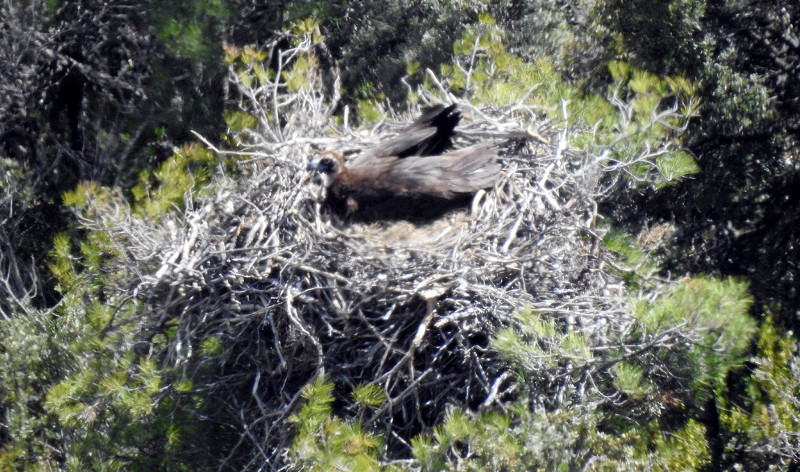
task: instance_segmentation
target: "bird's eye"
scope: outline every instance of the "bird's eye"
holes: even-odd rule
[[[326,157],[317,161],[313,161],[309,163],[307,169],[313,171],[324,173],[333,173],[337,167],[335,166],[337,165],[333,159]]]
[[[334,170],[335,166],[333,159],[327,157],[320,160],[318,165],[318,169],[322,172],[330,172]]]

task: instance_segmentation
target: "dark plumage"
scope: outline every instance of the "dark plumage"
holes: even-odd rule
[[[460,115],[453,105],[448,107],[438,106],[429,108],[411,125],[392,138],[367,149],[357,157],[347,160],[340,152],[329,150],[324,152],[319,159],[309,164],[309,169],[320,172],[328,192],[328,199],[336,207],[343,207],[348,214],[371,212],[371,217],[429,217],[455,205],[479,190],[493,186],[499,177],[500,167],[497,161],[497,147],[491,143],[482,143],[462,149],[446,152],[452,145],[452,136]]]
[[[397,157],[402,158],[410,156],[427,156],[438,155],[451,148],[454,129],[460,120],[460,113],[455,110],[455,104],[448,107],[437,105],[425,109],[420,117],[394,137],[365,150],[362,156],[381,157]]]

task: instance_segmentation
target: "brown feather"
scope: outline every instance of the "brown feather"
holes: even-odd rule
[[[384,141],[365,150],[362,155],[376,157],[398,157],[438,155],[451,148],[454,129],[460,120],[460,113],[455,110],[455,105],[447,106],[438,105],[425,109],[422,115],[408,127],[398,133],[396,137]]]
[[[375,159],[369,156],[359,157],[343,166],[344,171],[334,180],[335,192],[341,194],[360,194],[376,197],[383,195],[424,196],[429,195],[441,198],[452,198],[455,194],[474,193],[481,189],[493,186],[499,175],[500,168],[497,162],[497,149],[492,143],[482,143],[474,146],[440,155],[427,157],[417,156]]]
[[[310,167],[321,172],[329,191],[329,199],[348,213],[370,206],[378,209],[379,214],[410,210],[409,206],[420,207],[416,215],[427,214],[429,208],[453,206],[447,203],[494,185],[500,176],[500,166],[497,161],[498,147],[492,143],[482,143],[465,148],[441,154],[452,142],[453,128],[460,118],[453,106],[447,107],[438,106],[428,110],[399,136],[368,149],[360,155],[348,161],[342,154],[331,150],[325,152],[319,160],[311,163]],[[437,155],[416,154],[435,151]]]

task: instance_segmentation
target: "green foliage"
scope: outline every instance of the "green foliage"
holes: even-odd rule
[[[217,163],[217,157],[214,153],[203,146],[195,143],[186,145],[175,152],[172,157],[163,162],[154,172],[145,171],[140,176],[140,181],[132,190],[134,201],[134,213],[141,216],[157,219],[173,209],[183,207],[184,195],[201,191],[209,181]]]
[[[348,4],[347,10],[352,13],[344,16],[341,9],[325,2],[292,2],[287,11],[296,18],[305,18],[311,16],[320,20],[320,29],[325,38],[325,44],[337,61],[337,68],[340,72],[344,104],[352,107],[359,100],[373,98],[362,94],[365,82],[373,84],[375,94],[384,96],[392,107],[401,108],[407,103],[408,88],[402,84],[407,62],[415,62],[423,72],[427,69],[438,70],[440,64],[449,62],[455,41],[460,37],[465,25],[473,24],[492,2],[486,0],[437,2],[423,1],[405,5],[392,0],[360,0]],[[413,88],[425,79],[418,76],[410,78],[409,84]]]
[[[635,304],[634,314],[643,324],[645,331],[656,332],[686,322],[691,323],[701,320],[703,324],[714,329],[731,329],[736,333],[721,341],[724,346],[734,342],[730,347],[736,351],[746,350],[749,339],[737,339],[740,333],[752,333],[754,322],[748,315],[748,310],[752,300],[747,293],[747,283],[730,278],[723,280],[700,277],[682,280],[667,293],[646,305]],[[713,333],[714,338],[721,333]]]
[[[318,44],[324,41],[326,39],[320,30],[320,22],[316,15],[307,16],[292,22],[293,27],[292,31],[296,36],[295,41],[298,42],[307,37],[310,38],[313,44]]]
[[[588,432],[578,426],[579,421],[562,423],[568,438],[575,428],[582,432],[582,442],[565,443],[541,458],[526,456],[524,447],[516,459],[530,470],[627,470],[702,471],[711,461],[706,424],[691,419],[693,409],[705,405],[711,397],[721,402],[729,390],[729,381],[743,372],[757,323],[748,314],[752,302],[747,283],[734,279],[716,279],[700,276],[665,285],[654,278],[659,266],[633,239],[619,232],[611,232],[605,239],[618,258],[614,263],[616,270],[627,275],[628,285],[643,294],[630,303],[635,322],[618,341],[619,345],[597,345],[574,326],[530,310],[517,312],[519,327],[498,331],[491,345],[516,367],[522,378],[534,389],[548,385],[548,379],[558,378],[558,383],[590,377],[594,387],[583,390],[580,408],[588,409],[595,424]],[[491,467],[481,458],[485,447],[473,437],[464,438],[454,432],[415,442],[416,458],[430,470],[446,470],[455,460],[478,463],[474,470],[517,470],[513,466]],[[541,419],[525,408],[516,408],[509,419],[518,435],[511,442],[527,444]],[[797,426],[790,422],[777,425],[773,412],[770,436],[753,443],[753,449],[769,444],[774,448],[787,448],[785,432]],[[770,372],[771,385],[782,385],[772,393],[789,399],[796,390],[797,384],[786,366],[781,373]],[[767,349],[766,355],[785,366],[790,345],[782,344],[784,355]],[[747,415],[732,415],[741,427],[754,427],[759,422]],[[549,424],[561,414],[569,416],[569,407],[561,404],[554,408]],[[451,431],[486,430],[486,424],[471,424]],[[795,401],[783,417],[797,419]],[[557,443],[552,436],[536,440],[538,445]],[[438,444],[459,444],[446,455]],[[613,398],[624,399],[622,408],[606,401]],[[667,411],[672,425],[666,428],[662,422]],[[596,458],[587,466],[579,461],[586,457]],[[765,345],[782,345],[773,338]],[[777,401],[761,397],[756,403]],[[486,446],[486,451],[498,449],[498,445]],[[748,392],[764,391],[763,387]]]
[[[664,182],[657,183],[656,187],[660,187],[669,184],[673,184],[678,180],[686,176],[693,174],[698,173],[700,170],[695,161],[689,154],[683,151],[674,151],[672,153],[657,157],[655,161],[655,166],[664,178]]]
[[[798,277],[796,253],[784,250],[797,245],[797,215],[784,209],[796,203],[797,176],[795,166],[800,142],[797,138],[798,107],[786,106],[797,97],[799,75],[785,72],[800,66],[800,49],[789,47],[774,47],[775,41],[783,41],[800,16],[797,3],[687,0],[666,0],[662,2],[606,0],[594,2],[595,40],[604,43],[602,55],[622,60],[657,74],[684,75],[696,83],[704,104],[697,119],[693,120],[684,139],[704,171],[692,180],[650,196],[638,209],[618,207],[621,219],[628,219],[631,211],[660,218],[667,215],[684,229],[671,254],[672,266],[684,271],[751,275],[751,287],[758,306],[769,306],[780,326],[798,332],[798,291],[794,290]],[[729,236],[728,228],[735,228],[736,237]],[[667,173],[674,169],[657,163]],[[606,214],[618,213],[611,206]]]
[[[679,73],[702,60],[702,41],[699,37],[701,20],[706,11],[706,0],[667,0],[655,3],[644,0],[608,0],[595,3],[598,16],[604,25],[596,31],[601,34],[605,27],[614,32],[609,37],[611,49],[626,59],[631,58],[648,69],[661,74],[670,74]]]
[[[217,337],[209,337],[204,340],[201,344],[200,349],[203,354],[210,356],[215,356],[222,352],[222,341]]]
[[[54,454],[57,450],[61,432],[50,416],[43,413],[43,390],[56,381],[75,362],[72,353],[65,352],[62,346],[69,343],[74,334],[69,324],[59,328],[51,313],[44,311],[30,311],[8,318],[0,318],[0,398],[0,407],[3,411],[2,429],[5,440],[0,447],[0,470],[53,470],[57,468],[58,457]]]
[[[174,326],[143,333],[140,307],[127,292],[132,275],[125,270],[129,242],[114,235],[124,215],[157,223],[207,185],[221,160],[199,145],[185,146],[163,162],[148,143],[171,144],[200,116],[205,124],[223,118],[232,131],[256,127],[258,116],[213,105],[221,95],[212,78],[221,65],[220,38],[230,19],[227,1],[157,2],[147,16],[126,16],[111,10],[122,22],[101,24],[106,30],[127,32],[121,40],[86,40],[74,31],[93,31],[78,21],[74,30],[63,15],[70,3],[47,0],[43,24],[54,24],[89,45],[69,60],[80,59],[88,93],[79,133],[88,137],[82,149],[99,149],[97,156],[57,151],[76,136],[59,108],[34,108],[25,116],[57,118],[3,129],[48,130],[32,139],[38,148],[23,159],[0,157],[0,186],[9,214],[55,200],[69,186],[62,203],[94,222],[55,236],[47,262],[63,299],[56,311],[24,310],[0,319],[1,470],[200,470],[210,463],[195,453],[219,437],[198,419],[210,401],[202,383],[165,363],[167,347],[177,334]],[[653,2],[580,2],[571,10],[592,7],[611,30],[599,41],[567,31],[568,24],[546,30],[547,37],[569,38],[564,57],[519,56],[508,47],[515,32],[485,13],[487,2],[423,2],[405,10],[383,1],[360,6],[359,27],[352,27],[326,2],[290,2],[284,11],[293,24],[294,44],[303,37],[326,42],[341,61],[362,122],[373,122],[384,116],[378,104],[397,91],[402,70],[424,82],[421,72],[443,58],[428,51],[452,47],[458,62],[440,67],[448,86],[477,104],[530,106],[540,117],[582,131],[565,144],[565,152],[605,157],[604,170],[617,168],[624,182],[661,188],[699,170],[677,136],[699,109],[696,93],[705,93],[707,135],[723,140],[753,139],[756,145],[723,146],[704,165],[709,184],[694,191],[710,203],[773,202],[763,189],[792,186],[781,169],[793,160],[788,102],[779,90],[795,91],[793,76],[773,75],[759,58],[756,71],[742,67],[743,57],[730,34],[715,44],[701,25],[718,15],[705,15],[706,1],[672,0],[653,6]],[[668,285],[656,279],[661,266],[631,237],[611,231],[603,241],[616,256],[614,271],[639,295],[631,302],[632,324],[611,346],[597,346],[598,340],[542,311],[522,310],[517,314],[519,329],[498,332],[493,345],[538,394],[558,383],[566,400],[534,408],[527,403],[507,406],[506,412],[465,412],[454,408],[432,432],[412,439],[414,465],[425,470],[704,470],[711,468],[706,425],[696,420],[698,404],[713,397],[719,406],[720,435],[730,469],[752,470],[788,466],[797,446],[800,390],[796,342],[767,319],[760,327],[757,346],[751,345],[756,323],[746,314],[752,302],[743,281],[699,276]],[[297,466],[311,470],[391,470],[381,459],[383,442],[353,419],[334,417],[332,387],[320,378],[305,389],[306,404],[293,419],[298,430],[291,452]],[[599,93],[590,93],[562,79],[569,51],[606,40],[618,59],[586,82],[610,84]],[[277,79],[264,51],[225,45],[225,60],[234,67],[242,84],[255,87]],[[293,92],[319,88],[317,57],[302,55],[279,76]],[[375,384],[362,384],[351,392],[360,412],[381,406],[386,394]],[[46,193],[31,183],[50,163],[101,162],[93,170],[59,167],[50,177]],[[196,346],[195,355],[207,361],[223,352],[223,339],[209,336]],[[94,177],[125,183],[123,191],[77,180]],[[700,92],[680,73],[693,71],[706,89]],[[723,198],[705,197],[718,186],[733,189]],[[123,52],[158,50],[159,57],[130,56]],[[570,391],[569,381],[582,378],[586,391]],[[748,222],[757,221],[767,205],[757,205]],[[37,94],[65,80],[33,86]],[[48,60],[20,65],[47,70]],[[119,96],[134,96],[141,109],[121,100]],[[782,252],[794,245],[769,241]],[[753,346],[758,351],[747,366],[744,362]],[[35,166],[36,156],[45,156],[47,166]],[[541,2],[518,8],[540,11]],[[95,51],[108,51],[106,60],[95,58]],[[8,149],[32,149],[25,141]],[[148,42],[135,42],[139,30]],[[770,276],[754,282],[772,285]],[[51,51],[47,44],[29,50]],[[161,160],[160,167],[138,172]],[[12,107],[3,116],[18,117]],[[49,241],[53,229],[40,232]],[[670,407],[673,417],[659,416]]]
[[[228,44],[224,44],[225,58],[225,63],[236,65],[237,78],[244,87],[257,87],[264,84],[269,80],[273,79],[275,75],[275,71],[266,67],[264,63],[268,56],[266,51],[255,49],[250,46],[239,48],[233,45]]]
[[[66,292],[75,288],[77,280],[77,275],[72,260],[72,247],[69,235],[62,233],[55,236],[54,241],[54,246],[51,252],[51,256],[50,271],[59,279],[62,291]]]
[[[77,428],[84,425],[91,426],[95,421],[106,422],[102,416],[108,409],[107,402],[116,404],[133,417],[140,417],[152,412],[152,395],[158,392],[161,383],[152,360],[134,358],[129,354],[121,359],[117,359],[113,368],[103,372],[99,365],[90,366],[89,369],[58,384],[49,391],[45,407],[59,418],[61,424],[68,427]],[[112,359],[94,359],[95,362],[107,362]]]
[[[180,441],[181,431],[191,427],[194,421],[187,408],[176,403],[168,394],[171,381],[180,378],[169,368],[163,368],[145,352],[138,352],[125,346],[137,336],[136,321],[141,309],[119,286],[125,279],[117,263],[124,255],[105,232],[89,231],[84,239],[75,245],[65,233],[57,237],[49,262],[64,296],[57,313],[33,312],[3,320],[0,324],[0,337],[3,341],[3,367],[0,372],[4,387],[0,391],[11,432],[10,440],[0,455],[0,463],[12,470],[22,467],[63,468],[70,470],[175,470],[178,464],[191,464],[193,460],[183,458],[184,445]],[[191,388],[191,383],[175,381],[175,392],[185,392]],[[54,458],[53,451],[59,451],[59,459]]]
[[[618,121],[603,120],[596,132],[597,143],[608,149],[613,160],[630,164],[633,178],[637,181],[651,179],[656,187],[672,184],[686,175],[697,173],[699,169],[692,158],[677,145],[674,131],[686,129],[689,119],[695,116],[699,107],[699,101],[695,96],[695,89],[692,83],[681,77],[660,78],[652,73],[633,68],[627,63],[613,62],[608,66],[615,83],[609,86],[608,94],[611,102],[618,110]],[[649,152],[655,146],[662,146],[659,151]],[[657,172],[655,177],[647,176]]]
[[[733,279],[720,280],[702,277],[696,277],[679,282],[654,299],[638,299],[632,303],[633,314],[640,324],[625,343],[645,343],[677,329],[690,333],[691,341],[677,344],[673,348],[654,351],[647,355],[654,355],[672,371],[675,378],[688,379],[687,392],[700,403],[711,394],[719,396],[724,392],[726,377],[741,368],[746,359],[751,338],[755,331],[755,322],[748,313],[752,299],[747,292],[747,284]],[[544,320],[527,309],[517,314],[521,327],[519,331],[508,328],[497,333],[493,345],[503,356],[518,366],[524,376],[546,369],[569,365],[573,374],[578,375],[582,368],[596,364],[598,360],[585,335],[571,326],[556,328],[553,320]],[[644,376],[644,355],[634,362],[621,362],[623,356],[611,363],[613,381],[617,389],[633,397],[641,397],[651,391],[653,386]],[[617,356],[615,351],[604,350],[605,355]]]
[[[365,125],[371,124],[383,119],[384,115],[380,108],[379,104],[380,100],[376,98],[369,98],[367,99],[362,99],[357,102],[357,109],[360,122]]]
[[[258,123],[258,119],[255,115],[242,111],[226,110],[223,114],[224,119],[227,126],[231,131],[240,131],[246,129],[255,129]]]
[[[454,44],[455,64],[443,64],[440,68],[449,85],[454,92],[461,94],[477,104],[490,105],[511,105],[519,102],[541,108],[545,112],[556,113],[562,98],[567,99],[574,93],[560,78],[548,60],[542,59],[533,63],[524,61],[519,57],[507,51],[503,41],[504,32],[489,14],[481,14],[479,23],[467,27],[462,37]]]
[[[703,277],[684,279],[653,301],[637,300],[633,306],[633,313],[641,323],[641,336],[653,335],[685,325],[694,338],[691,343],[663,353],[674,370],[674,376],[688,380],[691,393],[700,404],[710,394],[719,396],[724,392],[726,377],[740,368],[746,359],[752,337],[756,330],[756,323],[749,315],[749,309],[752,302],[747,283],[731,278],[721,280]]]
[[[105,188],[93,183],[81,183],[75,189],[64,194],[63,202],[88,216],[102,220],[112,227],[117,223],[113,219],[127,217],[124,213],[130,207],[134,215],[156,221],[175,209],[183,207],[185,195],[201,193],[211,178],[211,173],[221,161],[214,153],[197,144],[191,144],[183,147],[161,164],[155,172],[141,172],[139,184],[132,189],[133,203],[132,208],[118,190]],[[117,283],[124,283],[125,273],[115,274],[117,263],[125,260],[124,242],[115,241],[110,232],[102,230],[89,231],[76,246],[67,233],[56,235],[50,257],[49,268],[57,280],[59,289],[68,306],[87,294],[86,289],[91,288],[88,293],[105,293],[108,286],[116,290],[122,289]],[[82,305],[91,314],[94,306],[103,306],[101,298]]]
[[[360,406],[368,408],[374,408],[380,406],[385,400],[385,395],[383,390],[379,386],[372,384],[359,384],[353,391],[352,395],[355,402]]]
[[[659,269],[653,258],[645,252],[641,246],[636,242],[632,236],[626,234],[621,231],[612,229],[607,232],[603,238],[604,245],[618,257],[619,263],[615,268],[618,276],[622,278],[628,286],[635,289],[643,286],[647,286],[651,278]]]
[[[655,451],[653,469],[665,472],[679,471],[684,472],[693,472],[706,470],[710,462],[710,458],[706,442],[706,428],[697,421],[691,420],[682,429],[667,434],[663,433],[656,434],[655,438],[650,447]]]
[[[289,70],[283,72],[283,78],[289,91],[293,92],[300,90],[306,90],[317,86],[314,79],[316,74],[317,60],[312,54],[300,54],[295,60]]]
[[[115,273],[117,261],[124,256],[104,232],[93,231],[75,249],[64,235],[58,238],[51,259],[65,297],[52,330],[69,332],[59,349],[75,360],[63,369],[64,378],[47,389],[42,405],[48,416],[54,419],[60,429],[69,431],[71,440],[62,442],[68,469],[139,470],[172,469],[176,459],[172,453],[179,452],[175,445],[176,430],[192,423],[183,409],[175,409],[163,395],[166,380],[175,376],[169,369],[164,369],[145,353],[138,353],[124,347],[130,336],[136,336],[136,320],[141,308],[122,292],[118,284],[124,279],[124,275]],[[112,443],[108,440],[110,433],[116,438]],[[169,441],[171,450],[165,449]]]
[[[412,452],[418,466],[425,472],[453,470],[476,471],[566,471],[579,470],[605,472],[655,470],[667,472],[679,470],[700,470],[707,462],[702,426],[695,422],[669,435],[656,434],[653,438],[647,438],[647,428],[629,430],[620,434],[606,433],[598,420],[605,414],[599,408],[586,405],[565,405],[553,411],[538,409],[532,410],[523,405],[514,405],[508,414],[489,412],[469,415],[459,410],[451,411],[442,425],[436,427],[432,435],[422,435],[412,440]]]
[[[186,145],[152,172],[142,172],[140,184],[134,189],[132,205],[118,190],[87,182],[64,194],[63,201],[83,216],[86,226],[79,232],[57,234],[47,261],[63,299],[54,315],[31,311],[27,316],[11,317],[0,325],[3,345],[16,350],[1,351],[9,368],[19,369],[15,374],[0,369],[0,376],[9,380],[1,396],[6,415],[14,420],[12,436],[0,455],[0,462],[12,468],[40,465],[48,468],[54,460],[50,451],[58,450],[67,470],[184,470],[205,463],[194,451],[202,447],[207,435],[197,413],[207,402],[197,394],[196,384],[172,366],[160,364],[160,356],[172,346],[169,331],[145,338],[142,334],[141,305],[127,291],[131,282],[129,244],[117,227],[139,218],[156,223],[183,205],[185,196],[203,191],[215,167],[223,161],[199,145]],[[212,357],[220,352],[219,339],[209,339],[201,345],[200,353]],[[19,373],[28,372],[27,380]]]
[[[797,453],[792,431],[797,431],[800,406],[795,342],[788,336],[780,334],[768,317],[756,331],[756,322],[748,315],[753,300],[747,291],[749,284],[733,278],[721,279],[698,277],[683,280],[666,290],[650,276],[659,268],[634,240],[620,233],[610,232],[604,240],[618,256],[618,271],[626,274],[629,285],[640,290],[646,296],[632,301],[633,312],[641,324],[632,334],[636,343],[657,338],[678,329],[688,337],[679,344],[640,355],[625,363],[638,369],[632,376],[617,364],[615,386],[630,396],[648,401],[657,400],[660,381],[649,373],[651,364],[667,368],[672,379],[683,379],[679,391],[672,382],[669,403],[687,408],[680,398],[687,398],[690,405],[705,405],[712,397],[717,404],[720,426],[717,439],[723,446],[723,456],[714,460],[725,460],[724,469],[761,470],[787,466],[787,458]],[[689,420],[682,430],[669,436],[652,435],[647,443],[674,464],[666,470],[699,470],[711,460],[705,444],[705,425]],[[750,358],[754,333],[758,340],[756,357]],[[646,387],[641,394],[625,385]],[[661,428],[655,424],[649,427],[654,432]],[[652,291],[662,294],[652,299]],[[638,384],[639,371],[644,373]]]
[[[114,2],[49,0],[13,1],[2,4],[0,15],[3,19],[0,46],[2,59],[3,79],[0,92],[0,197],[0,245],[3,253],[0,270],[5,275],[10,266],[24,268],[11,295],[0,287],[0,310],[6,313],[12,296],[31,289],[37,307],[53,307],[61,297],[54,284],[69,285],[68,280],[50,276],[48,254],[54,235],[80,226],[67,206],[80,207],[103,193],[91,191],[89,181],[129,191],[143,169],[151,169],[185,140],[192,129],[212,138],[221,130],[224,75],[220,42],[228,27],[227,0],[192,1]],[[14,178],[13,193],[7,193],[9,179]]]
[[[312,383],[305,386],[302,396],[307,402],[291,420],[297,426],[297,432],[292,444],[290,453],[297,466],[303,470],[316,471],[345,470],[359,472],[397,470],[392,467],[379,464],[378,455],[383,443],[380,438],[364,430],[357,421],[350,423],[332,416],[331,406],[333,399],[333,385],[320,376]],[[362,399],[366,396],[373,399],[383,392],[376,391],[374,387],[361,387],[353,393]]]
[[[523,445],[510,428],[511,422],[508,416],[500,413],[487,412],[475,417],[470,417],[461,410],[452,410],[441,425],[437,426],[431,436],[420,436],[412,442],[414,456],[424,471],[448,470],[447,463],[463,456],[467,460],[462,463],[463,470],[516,470],[526,465],[521,461],[523,454]]]
[[[552,368],[569,364],[583,364],[591,362],[593,356],[585,335],[574,327],[556,328],[555,323],[552,319],[544,319],[530,309],[520,310],[515,314],[520,322],[520,331],[508,328],[499,331],[495,336],[492,346],[504,357],[520,367],[523,375],[527,372],[535,372],[541,368]]]
[[[26,174],[25,166],[14,160],[0,156],[0,195],[10,195],[16,190],[15,194],[17,198],[26,201],[30,201],[33,197],[30,187],[24,187],[24,178]]]
[[[310,0],[312,1],[289,2],[286,7],[288,18],[288,23],[295,25],[296,28],[304,32],[311,30],[318,32],[319,27],[317,18],[327,18],[336,19],[336,15],[335,10],[330,2]]]
[[[585,127],[585,132],[572,136],[572,143],[587,153],[604,157],[603,164],[611,171],[608,180],[620,179],[645,188],[669,185],[699,170],[692,157],[682,149],[678,136],[688,125],[690,119],[696,115],[699,105],[692,82],[680,76],[662,78],[623,62],[611,62],[608,66],[613,82],[603,96],[584,92],[564,81],[551,59],[542,58],[529,62],[509,52],[503,42],[504,32],[489,15],[481,15],[481,22],[467,27],[462,37],[454,46],[454,63],[441,65],[441,72],[453,91],[478,104],[527,106],[550,119],[568,125]],[[415,71],[416,67],[409,66],[408,71]]]
[[[614,382],[616,387],[619,391],[632,398],[644,398],[650,391],[650,385],[644,381],[644,369],[637,365],[622,361],[613,365],[614,377]]]
[[[789,335],[780,333],[770,317],[760,326],[756,354],[751,361],[754,365],[750,373],[744,379],[744,391],[736,395],[728,395],[722,400],[720,422],[731,437],[726,447],[743,466],[752,470],[763,467],[771,462],[787,468],[791,455],[796,454],[797,434],[800,428],[800,363],[797,354],[797,342]]]
[[[737,60],[734,50],[728,49],[721,54],[717,61],[709,65],[709,75],[715,80],[715,86],[710,95],[711,104],[719,118],[717,125],[723,127],[722,131],[730,133],[745,133],[752,128],[763,126],[765,121],[775,119],[774,98],[770,96],[770,89],[764,78],[758,75],[745,73],[734,68],[732,62]]]
[[[159,8],[153,10],[156,21],[156,34],[175,54],[195,60],[204,60],[212,56],[216,56],[220,53],[214,49],[216,45],[208,41],[216,35],[214,29],[219,28],[229,14],[225,0],[205,0],[197,2],[175,1],[162,1],[157,2]]]

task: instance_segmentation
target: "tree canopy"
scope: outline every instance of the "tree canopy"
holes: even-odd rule
[[[798,124],[800,80],[800,6],[785,2],[692,0],[644,1],[485,0],[478,2],[348,2],[4,0],[0,3],[0,325],[0,470],[593,470],[794,470],[800,460],[800,365],[798,361]],[[486,140],[501,144],[500,182],[454,212],[426,221],[354,221],[330,211],[306,165],[321,148],[355,153],[401,130],[425,105],[456,104],[463,115],[455,142],[458,148]]]

